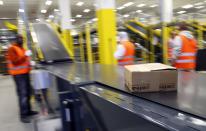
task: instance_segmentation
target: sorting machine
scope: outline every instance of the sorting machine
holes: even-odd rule
[[[58,94],[58,102],[57,104],[60,108],[60,112],[62,120],[63,131],[135,131],[139,130],[144,131],[162,131],[166,130],[177,131],[206,131],[206,94],[205,96],[206,89],[205,87],[206,83],[205,79],[206,75],[204,72],[188,72],[180,71],[178,77],[178,90],[174,92],[139,93],[132,94],[125,86],[124,79],[124,68],[119,66],[95,64],[81,63],[74,62],[67,53],[66,57],[57,53],[66,53],[59,47],[61,43],[56,42],[57,37],[50,38],[48,34],[46,38],[43,34],[37,39],[45,39],[40,46],[42,48],[43,54],[49,58],[54,57],[55,61],[39,65],[40,68],[48,71],[51,75],[55,77],[56,83],[56,94]],[[48,38],[55,42],[48,44],[42,44],[47,42]],[[36,34],[41,33],[41,28],[38,32],[36,29]],[[53,50],[47,50],[51,48]]]

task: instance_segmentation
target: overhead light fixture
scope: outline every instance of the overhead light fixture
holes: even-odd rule
[[[197,3],[193,4],[196,6],[203,5],[205,3],[202,2]]]
[[[98,19],[97,18],[93,18],[92,21],[97,21]]]
[[[153,8],[159,6],[156,4],[152,5],[149,7]]]
[[[176,13],[181,14],[186,13],[186,11],[185,11],[180,11]]]
[[[78,32],[76,30],[72,30],[71,33],[72,36],[78,35]]]
[[[91,11],[90,9],[85,9],[83,12],[87,13]]]
[[[41,10],[41,13],[47,13],[47,10]]]
[[[18,20],[19,23],[24,23],[24,21],[22,20]]]
[[[49,15],[49,18],[54,18],[54,15]]]
[[[143,7],[147,5],[145,4],[141,4],[137,5],[137,7]]]
[[[130,16],[129,14],[125,14],[125,15],[122,16],[126,18]]]
[[[3,5],[5,3],[1,0],[0,1],[0,5]]]
[[[138,13],[142,13],[144,11],[140,10],[135,11]]]
[[[51,22],[51,20],[49,19],[45,20],[48,22]]]
[[[60,10],[58,9],[54,9],[54,12],[58,12]]]
[[[70,19],[71,22],[75,22],[77,20],[73,19]]]
[[[120,6],[122,7],[118,7],[117,10],[121,10],[125,8],[124,6]]]
[[[124,7],[128,7],[134,4],[134,2],[129,2],[123,5]]]
[[[19,12],[23,13],[24,11],[24,9],[19,9]]]
[[[47,5],[51,5],[52,3],[52,1],[50,0],[48,0],[44,3]]]
[[[194,8],[198,9],[201,9],[205,7],[206,6],[198,6]]]
[[[36,21],[40,21],[40,19],[36,19]]]
[[[182,6],[182,8],[187,9],[194,7],[193,5],[190,4]]]
[[[77,18],[81,18],[83,16],[81,15],[76,15]]]
[[[81,1],[76,4],[77,6],[81,6],[85,3],[83,2],[81,2]]]

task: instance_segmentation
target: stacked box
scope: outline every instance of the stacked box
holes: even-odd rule
[[[176,68],[166,65],[158,63],[151,63],[147,64],[131,65],[125,66],[125,83],[131,92],[148,92],[167,91],[173,91],[177,90],[178,74]]]

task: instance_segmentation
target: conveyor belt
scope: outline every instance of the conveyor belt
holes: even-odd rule
[[[38,44],[42,51],[44,56],[45,61],[50,61],[63,60],[70,59],[70,58],[67,52],[57,35],[52,29],[50,25],[43,23],[35,23],[31,25],[33,25],[33,29],[36,35],[38,41],[37,45]]]
[[[206,79],[206,74],[201,74],[193,72],[179,72],[179,76],[178,91],[176,92],[164,92],[152,93],[148,93],[132,94],[138,96],[163,105],[170,107],[174,109],[188,113],[194,115],[203,119],[206,119],[206,96],[205,94],[206,90],[205,86],[206,84],[205,77]],[[57,64],[45,67],[47,70],[60,77],[74,83],[81,83],[91,81],[96,81],[102,83],[111,87],[111,88],[120,90],[127,93],[130,93],[124,85],[124,74],[123,76],[124,69],[121,67],[112,66],[108,65],[96,65],[76,63],[71,64],[67,63],[62,64]]]

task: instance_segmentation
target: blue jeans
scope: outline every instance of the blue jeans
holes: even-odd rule
[[[30,99],[31,95],[31,91],[30,76],[29,74],[20,74],[22,75],[17,75],[13,76],[16,86],[17,96],[18,94],[18,99],[19,107],[20,115],[21,119],[23,117],[29,116],[28,115],[31,110]]]

